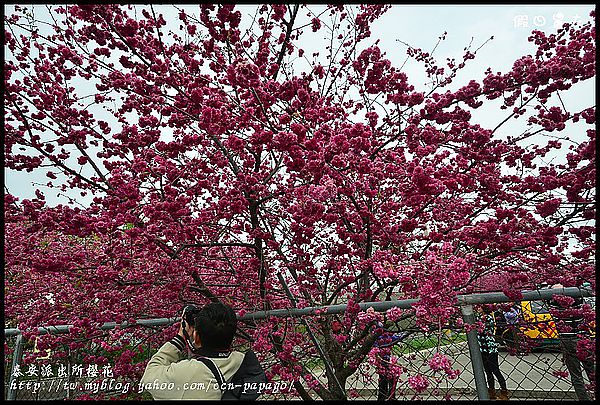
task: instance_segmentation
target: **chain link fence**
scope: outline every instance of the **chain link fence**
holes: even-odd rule
[[[468,296],[460,302],[464,321],[458,325],[439,325],[435,330],[425,331],[417,326],[413,315],[390,327],[384,326],[372,349],[357,358],[353,373],[345,373],[340,364],[352,364],[351,353],[337,353],[319,326],[333,317],[344,314],[345,306],[314,311],[304,309],[243,315],[240,326],[249,330],[276,316],[282,326],[274,333],[289,338],[280,341],[293,346],[288,357],[282,357],[277,350],[257,352],[271,384],[260,398],[270,400],[331,399],[338,395],[346,399],[383,400],[467,400],[488,399],[486,381],[476,336],[477,332],[471,325],[475,323],[472,305],[508,303],[509,299],[498,294],[485,296]],[[116,339],[109,330],[94,338],[80,339],[75,346],[67,328],[63,328],[61,335],[46,333],[47,339],[62,339],[62,344],[50,351],[37,348],[37,337],[24,336],[14,329],[5,329],[5,398],[23,400],[85,399],[100,396],[105,399],[152,399],[149,394],[139,389],[138,382],[148,359],[173,332],[174,319],[143,320],[145,325],[131,325],[127,328],[113,328],[118,331]],[[516,323],[506,326],[497,313],[496,339],[499,343],[499,367],[507,382],[509,400],[573,400],[577,398],[563,358],[554,320],[542,311],[533,315],[524,309]],[[363,303],[361,308],[403,306],[410,315],[412,300],[381,303]],[[583,375],[590,400],[595,398],[595,384],[583,371]],[[251,346],[247,339],[236,338],[234,345],[241,351]],[[567,295],[583,295],[580,289],[564,289],[561,293]],[[86,364],[85,359],[91,357],[97,359],[97,364]],[[118,350],[111,351],[110,344],[120,341]],[[98,344],[99,337],[106,337],[107,345]],[[294,375],[293,379],[283,380],[279,375]],[[586,338],[595,344],[595,332]],[[538,300],[515,303],[522,306]],[[549,293],[537,298],[549,298]]]
[[[347,399],[376,400],[479,400],[467,335],[464,328],[447,328],[440,332],[430,332],[414,331],[391,348],[391,357],[395,359],[395,365],[402,367],[403,373],[399,378],[386,378],[385,371],[377,368],[367,359],[361,363],[357,370],[345,383]],[[548,399],[569,401],[577,399],[562,357],[562,353],[557,340],[545,339],[538,341],[532,340],[523,333],[533,325],[522,323],[518,326],[522,341],[518,351],[503,343],[499,349],[499,366],[507,384],[509,399],[520,400],[539,400]],[[326,386],[328,382],[325,365],[311,353],[298,348],[296,361],[307,368],[311,376]],[[446,357],[457,374],[451,378],[446,374],[432,371],[429,360],[438,353]],[[283,400],[297,400],[305,399],[292,389],[290,392],[267,395],[264,399]],[[410,384],[409,379],[418,376],[427,378],[427,386],[417,390]],[[268,369],[278,364],[278,360],[274,355],[263,362]],[[588,377],[585,381],[592,399],[595,388]],[[321,399],[316,390],[308,390],[309,396],[314,399]]]

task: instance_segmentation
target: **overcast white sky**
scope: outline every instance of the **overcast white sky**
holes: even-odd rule
[[[470,79],[482,80],[484,71],[489,67],[504,73],[511,69],[512,63],[521,56],[534,53],[535,47],[526,40],[534,28],[549,33],[553,32],[557,23],[576,20],[582,23],[590,19],[589,14],[594,5],[582,5],[395,5],[374,24],[368,46],[377,39],[381,39],[380,46],[395,66],[401,66],[406,58],[406,46],[401,44],[399,40],[431,52],[443,31],[447,32],[446,40],[439,45],[433,55],[442,63],[449,57],[460,61],[465,47],[472,41],[472,50],[476,49],[493,35],[494,39],[486,44],[478,53],[475,60],[471,60],[455,80],[454,88],[467,84]],[[47,182],[46,169],[31,173],[14,171],[5,169],[5,185],[11,193],[21,198],[34,198],[35,188],[39,188],[45,193],[49,206],[67,202],[63,198],[57,198],[57,192],[35,184]],[[595,106],[595,80],[590,80],[575,87],[562,98],[568,109]],[[424,90],[425,77],[420,66],[410,61],[403,67],[411,83],[418,89]],[[504,118],[496,109],[480,110],[475,120],[487,126],[495,125]],[[307,54],[320,47],[319,42],[301,42]],[[165,12],[168,6],[154,6],[158,12]],[[240,7],[243,13],[252,7],[246,5]],[[319,6],[313,4],[309,8],[318,11]],[[10,6],[5,8],[6,15],[10,13]],[[198,6],[188,6],[194,12]],[[79,197],[84,204],[86,199]]]

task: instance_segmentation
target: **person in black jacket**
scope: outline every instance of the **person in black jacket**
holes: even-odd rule
[[[590,400],[589,396],[585,387],[582,371],[582,365],[590,381],[594,381],[594,364],[589,355],[585,360],[580,360],[577,354],[577,344],[583,319],[580,312],[584,300],[580,297],[572,297],[576,300],[569,308],[565,308],[553,299],[548,302],[548,304],[555,317],[560,344],[564,362],[569,372],[572,383],[578,399],[588,401]],[[563,288],[562,284],[555,284],[551,288]]]
[[[495,338],[495,319],[491,310],[487,305],[479,308],[479,316],[483,322],[484,327],[482,331],[478,332],[477,336],[488,386],[488,394],[490,399],[508,400],[508,392],[505,378],[500,369],[499,365],[498,344]],[[500,393],[496,398],[495,381],[496,377],[500,386]]]

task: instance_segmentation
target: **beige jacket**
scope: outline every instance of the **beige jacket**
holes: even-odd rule
[[[170,342],[166,342],[152,357],[148,363],[140,383],[143,389],[151,393],[155,400],[165,400],[182,399],[187,400],[210,399],[221,399],[222,392],[216,383],[214,375],[206,365],[194,358],[188,359],[184,352],[185,348],[184,340],[177,335]],[[239,368],[244,358],[244,353],[233,351],[226,357],[210,357],[219,368],[226,381],[229,381]]]

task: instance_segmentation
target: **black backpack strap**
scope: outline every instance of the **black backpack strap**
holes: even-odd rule
[[[219,369],[216,365],[211,359],[205,357],[201,357],[199,356],[195,358],[199,361],[200,361],[206,365],[213,374],[215,378],[215,379],[219,385],[219,388],[223,393],[223,389],[225,381],[223,376]]]
[[[255,354],[252,350],[248,350],[245,354],[242,362],[239,368],[233,376],[231,381],[233,388],[225,392],[222,398],[224,400],[256,400],[261,394],[259,391],[261,383],[266,383],[267,381],[266,376],[262,367]],[[247,388],[247,385],[251,387],[253,388]]]

